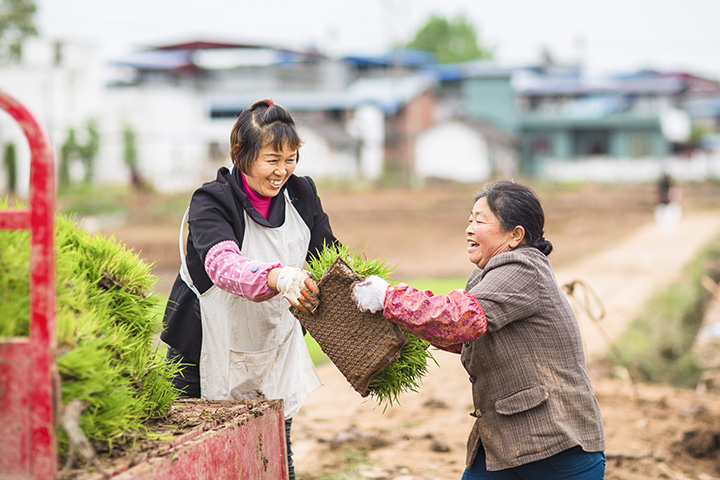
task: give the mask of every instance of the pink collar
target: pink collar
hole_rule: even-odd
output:
[[[267,218],[269,213],[270,203],[273,197],[268,197],[261,195],[253,190],[248,184],[246,180],[245,176],[241,171],[242,185],[243,191],[245,192],[252,205],[263,217]]]

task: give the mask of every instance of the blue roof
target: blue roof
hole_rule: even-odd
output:
[[[368,104],[374,104],[380,106],[386,114],[394,114],[403,106],[419,94],[429,89],[435,84],[435,80],[432,76],[424,74],[393,77],[367,78],[358,80],[348,87],[347,91],[352,100],[353,105]]]
[[[373,55],[351,55],[343,57],[342,59],[358,66],[368,66],[372,65],[383,66],[390,66],[397,65],[419,67],[435,64],[435,56],[431,53],[419,50],[409,49],[396,49],[383,54]]]
[[[430,73],[435,76],[438,80],[445,81],[461,80],[466,78],[481,77],[487,78],[496,77],[508,77],[525,68],[523,67],[502,66],[490,60],[475,60],[466,62],[449,64],[436,64],[428,65],[422,70]]]
[[[245,92],[234,94],[213,95],[208,98],[211,110],[217,112],[233,112],[238,113],[258,99],[258,95],[268,98],[272,98],[278,103],[293,111],[349,110],[365,104],[377,105],[387,114],[395,114],[401,108],[415,97],[433,86],[435,81],[432,77],[423,74],[400,77],[368,78],[356,81],[345,90],[336,92],[306,91]]]
[[[600,94],[620,94],[655,93],[666,94],[678,92],[685,88],[681,80],[673,77],[643,77],[621,78],[579,79],[554,78],[536,76],[532,77],[525,76],[516,83],[518,93],[529,95],[577,95]]]

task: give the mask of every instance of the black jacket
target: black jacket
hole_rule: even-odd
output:
[[[245,229],[244,210],[253,221],[270,229],[282,226],[285,220],[284,193],[286,188],[293,205],[310,230],[311,236],[307,259],[323,249],[324,245],[336,244],[337,240],[334,236],[327,215],[324,211],[314,183],[310,177],[291,176],[279,194],[272,198],[267,220],[254,209],[243,190],[239,170],[222,167],[218,172],[216,180],[207,183],[193,193],[190,205],[186,260],[189,272],[197,289],[202,293],[208,290],[213,284],[204,269],[205,256],[212,247],[221,241],[234,240],[241,248]],[[199,363],[202,338],[199,307],[196,296],[187,286],[178,274],[171,291],[164,315],[164,328],[160,339],[182,353],[186,361]]]

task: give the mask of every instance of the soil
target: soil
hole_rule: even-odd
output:
[[[194,443],[199,442],[208,437],[204,432],[216,432],[244,424],[256,417],[264,415],[271,409],[277,412],[279,401],[262,400],[242,402],[218,401],[204,401],[197,399],[183,399],[176,402],[164,416],[151,419],[144,423],[152,435],[141,440],[126,438],[127,444],[117,444],[110,450],[96,450],[97,456],[91,461],[92,465],[84,465],[79,462],[67,462],[67,466],[61,469],[58,476],[59,480],[100,480],[121,474],[137,465],[144,464],[150,459],[162,457],[171,458],[190,448],[194,448]]]
[[[608,313],[600,324],[582,308],[578,309],[593,381],[604,418],[607,442],[606,479],[720,479],[720,393],[716,390],[692,390],[637,383],[621,371],[609,368],[604,357],[607,349],[652,291],[673,281],[690,258],[720,230],[720,185],[706,184],[682,187],[683,218],[675,227],[658,225],[653,218],[654,189],[652,185],[582,185],[572,190],[538,187],[546,213],[546,236],[556,247],[550,257],[561,285],[577,279],[587,283]],[[438,365],[432,365],[419,391],[400,395],[399,404],[384,410],[371,398],[360,398],[332,363],[317,368],[325,386],[314,393],[294,419],[292,436],[296,473],[300,480],[353,478],[399,480],[460,479],[464,468],[465,442],[472,423],[469,382],[457,355],[434,350]],[[353,250],[363,250],[368,257],[386,259],[387,265],[395,265],[394,278],[410,282],[419,277],[455,277],[460,289],[473,266],[467,260],[463,232],[475,190],[466,186],[439,184],[420,190],[343,192],[319,189],[336,235]],[[167,294],[178,269],[177,233],[182,211],[160,218],[152,214],[157,198],[138,199],[139,210],[134,221],[105,228],[156,265],[158,293]]]

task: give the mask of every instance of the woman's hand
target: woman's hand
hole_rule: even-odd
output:
[[[364,280],[354,285],[352,292],[358,306],[363,311],[367,311],[374,313],[383,310],[386,293],[390,285],[389,283],[378,276],[370,275]]]
[[[283,268],[271,270],[268,276],[268,286],[280,292],[290,303],[293,306],[304,312],[313,312],[317,309],[319,302],[318,294],[319,290],[315,282],[307,271],[294,267],[283,267]]]

